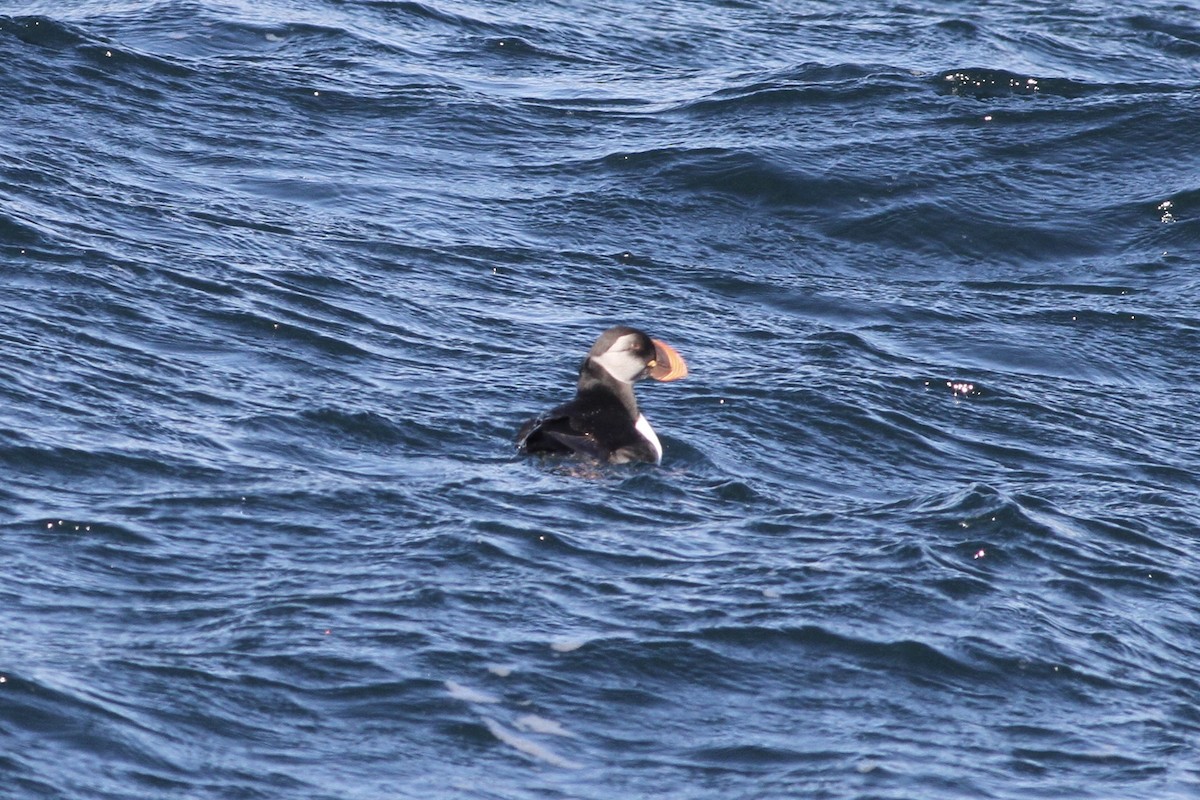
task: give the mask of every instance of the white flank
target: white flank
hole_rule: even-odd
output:
[[[655,453],[655,464],[661,463],[663,451],[660,441],[644,415],[640,414],[635,424],[636,429],[651,445]]]

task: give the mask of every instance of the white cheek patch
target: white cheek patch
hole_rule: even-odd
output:
[[[655,454],[655,464],[660,464],[663,451],[660,441],[644,415],[639,414],[635,424],[635,428],[650,444]]]
[[[610,374],[617,379],[628,383],[633,381],[646,367],[645,361],[633,355],[631,350],[636,339],[631,335],[627,335],[618,339],[611,348],[599,356],[592,358]]]

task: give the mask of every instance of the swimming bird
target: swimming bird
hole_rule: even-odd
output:
[[[646,377],[665,382],[679,380],[688,374],[687,364],[675,349],[637,329],[625,326],[614,326],[603,332],[589,351],[580,368],[576,394],[573,399],[526,422],[517,435],[517,448],[522,454],[577,455],[608,463],[642,461],[659,464],[662,457],[662,446],[652,427],[638,408],[633,389],[634,382]]]

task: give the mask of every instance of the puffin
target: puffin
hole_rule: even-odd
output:
[[[522,454],[534,455],[579,456],[604,463],[618,464],[636,461],[660,464],[663,452],[662,446],[655,432],[639,409],[633,391],[633,383],[647,377],[662,382],[677,381],[689,374],[686,362],[673,347],[637,329],[621,325],[609,328],[600,335],[581,364],[575,398],[525,422],[517,434],[517,449]]]

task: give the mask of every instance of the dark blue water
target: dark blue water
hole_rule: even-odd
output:
[[[1200,7],[1195,3],[932,3],[606,2],[597,4],[351,0],[9,2],[0,11],[0,783],[5,798],[1148,798],[1200,795],[1200,410]],[[687,381],[638,389],[666,449],[662,466],[600,467],[517,459],[511,440],[522,419],[569,397],[578,363],[597,334],[615,322],[636,325],[676,346],[692,367]]]

